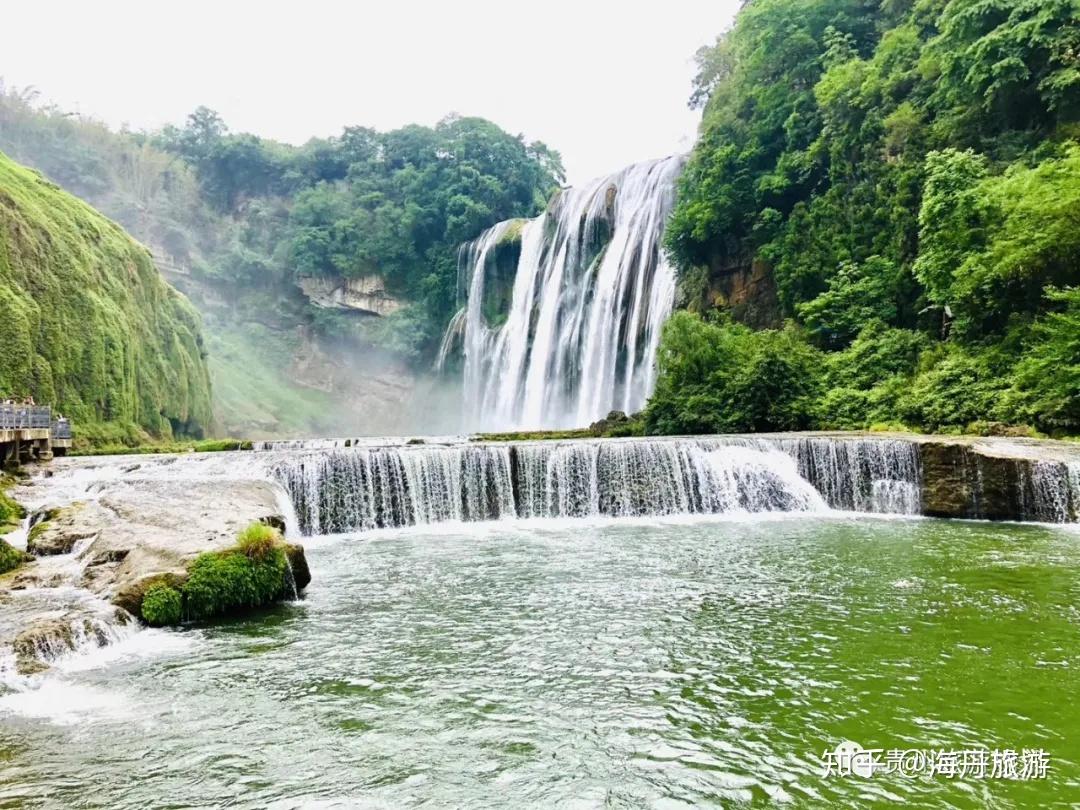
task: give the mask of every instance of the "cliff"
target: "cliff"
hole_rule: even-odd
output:
[[[201,436],[211,420],[210,387],[199,317],[188,301],[161,278],[148,252],[116,224],[32,170],[22,167],[0,153],[0,394],[33,397],[73,418],[82,437],[148,434]]]

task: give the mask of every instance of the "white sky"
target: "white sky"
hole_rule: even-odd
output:
[[[139,130],[180,122],[200,103],[218,111],[232,129],[294,143],[339,133],[345,125],[362,125],[384,130],[410,123],[432,124],[449,112],[486,117],[512,133],[543,141],[562,153],[570,182],[580,182],[633,162],[691,148],[699,114],[686,108],[695,51],[729,26],[739,0],[623,0],[545,0],[524,3],[472,0],[356,2],[317,0],[267,2],[186,0],[175,2],[18,0],[4,5],[0,76],[9,85],[34,87],[61,107]]]

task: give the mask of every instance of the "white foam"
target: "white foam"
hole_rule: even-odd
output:
[[[46,678],[32,687],[0,696],[0,714],[9,713],[25,718],[45,720],[61,725],[69,725],[89,719],[123,719],[131,714],[131,705],[122,693],[112,689],[106,690],[58,678]]]

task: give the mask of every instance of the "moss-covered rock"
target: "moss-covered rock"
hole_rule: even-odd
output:
[[[3,539],[0,539],[0,574],[4,574],[14,570],[24,563],[33,559],[31,556],[13,547]]]
[[[205,552],[195,557],[183,576],[157,576],[132,584],[116,595],[114,602],[153,626],[175,625],[184,620],[198,621],[246,611],[288,598],[304,589],[311,578],[302,546],[285,543],[278,529],[263,523],[254,523],[240,534],[234,546],[222,550]]]
[[[41,176],[0,155],[0,392],[50,403],[73,420],[83,434],[107,422],[129,433],[200,435],[211,419],[210,389],[199,317],[186,299],[162,280],[147,250],[129,237],[121,228]]]
[[[83,502],[78,502],[63,508],[47,508],[39,510],[31,516],[30,527],[27,539],[27,551],[36,556],[47,556],[71,553],[78,542],[94,537],[97,533],[95,529],[84,526],[79,518],[87,505]]]
[[[25,516],[25,509],[6,492],[15,484],[15,480],[12,476],[0,473],[0,536],[18,527],[21,521]]]

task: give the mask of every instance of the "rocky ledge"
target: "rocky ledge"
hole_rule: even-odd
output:
[[[19,672],[35,672],[47,661],[86,642],[104,645],[114,634],[105,627],[119,627],[143,615],[143,598],[154,585],[182,588],[196,562],[215,555],[239,554],[237,539],[246,527],[260,523],[281,532],[285,525],[272,484],[260,481],[230,480],[168,480],[130,478],[94,484],[84,500],[45,506],[33,512],[26,546],[34,560],[0,578],[0,601],[19,606],[20,621],[0,622],[0,647],[13,648]],[[284,543],[274,531],[276,553],[283,554],[287,580],[273,590],[273,598],[289,598],[309,584],[310,575],[302,546]],[[49,611],[39,612],[32,605],[48,605]]]

